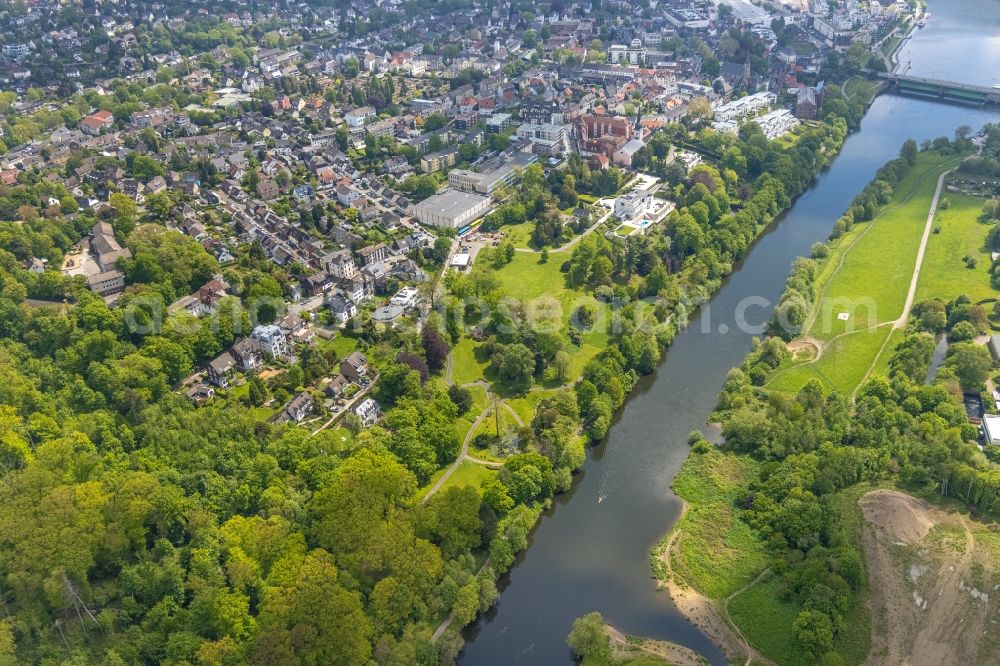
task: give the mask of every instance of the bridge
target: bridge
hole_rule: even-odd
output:
[[[1000,105],[1000,88],[995,88],[965,83],[889,73],[880,73],[879,77],[887,81],[887,89],[900,93],[972,106]]]

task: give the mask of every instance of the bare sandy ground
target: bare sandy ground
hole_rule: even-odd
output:
[[[672,642],[626,636],[610,625],[606,625],[605,629],[611,641],[612,653],[615,658],[631,658],[647,655],[663,658],[668,664],[679,666],[702,666],[704,662],[697,652]]]
[[[987,534],[991,527],[971,521],[960,514],[935,508],[923,501],[901,492],[883,490],[866,493],[859,502],[867,523],[864,534],[864,548],[871,586],[872,648],[866,663],[872,665],[950,666],[1000,663],[1000,617],[994,600],[1000,588],[998,573],[996,545],[977,541],[976,534]]]

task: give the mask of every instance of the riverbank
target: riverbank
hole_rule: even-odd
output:
[[[763,547],[756,535],[737,517],[735,507],[739,492],[758,475],[758,466],[751,459],[724,455],[703,440],[694,444],[696,451],[685,462],[673,483],[674,491],[682,502],[681,514],[670,531],[651,553],[651,565],[659,586],[667,590],[674,603],[687,619],[710,637],[723,651],[731,662],[768,662],[750,644],[729,616],[728,601],[752,584],[768,569]]]
[[[650,665],[650,659],[674,666],[703,666],[704,662],[698,654],[694,651],[672,642],[627,635],[610,625],[605,624],[605,629],[610,641],[612,658],[616,661],[625,663],[639,659],[646,665]]]
[[[913,142],[900,158],[888,162],[852,203],[833,240],[812,251],[818,259],[797,261],[784,293],[804,294],[812,306],[802,313],[805,333],[787,347],[776,337],[754,348],[741,367],[731,372],[716,409],[727,439],[727,451],[697,440],[674,482],[674,490],[686,504],[682,516],[654,554],[654,572],[668,590],[681,598],[694,597],[696,603],[677,603],[691,621],[717,629],[708,632],[730,657],[740,660],[753,648],[777,664],[799,664],[834,652],[845,663],[858,664],[888,649],[884,642],[870,650],[873,618],[897,637],[906,633],[908,625],[878,601],[884,585],[894,590],[882,556],[871,546],[858,506],[871,481],[915,484],[931,492],[942,483],[921,465],[933,465],[918,453],[904,453],[910,428],[917,433],[909,443],[915,450],[936,439],[920,431],[921,411],[939,415],[938,428],[951,428],[955,458],[974,460],[976,431],[966,421],[957,384],[922,403],[914,397],[927,387],[906,383],[927,374],[919,362],[910,374],[893,376],[893,384],[866,381],[902,363],[892,342],[901,340],[917,296],[943,297],[938,291],[983,286],[968,247],[981,248],[988,227],[970,222],[974,206],[962,205],[943,231],[937,207],[951,208],[942,197],[946,177],[969,152],[966,141],[918,154]],[[878,345],[842,345],[857,325],[861,334],[878,334]],[[860,549],[864,540],[865,550],[877,594],[870,595]],[[814,351],[806,361],[795,356],[806,340]],[[844,366],[851,371],[844,384],[831,381]],[[857,304],[872,321],[854,324]],[[906,641],[893,639],[890,652],[898,656]],[[897,352],[905,355],[915,336],[911,334]],[[825,374],[814,369],[821,361],[833,369]],[[883,410],[872,422],[864,420],[873,410]],[[948,624],[942,618],[926,631]],[[810,375],[791,374],[808,367]],[[824,564],[809,565],[813,556]]]

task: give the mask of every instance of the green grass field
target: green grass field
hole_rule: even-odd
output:
[[[869,100],[873,96],[879,85],[879,81],[872,81],[860,76],[855,76],[848,80],[843,86],[842,91],[845,96],[852,99],[856,96],[864,100]]]
[[[488,364],[488,361],[480,350],[482,345],[464,336],[452,349],[452,379],[455,384],[461,385],[482,379],[484,371]]]
[[[938,176],[957,162],[954,156],[943,158],[935,153],[921,153],[918,162],[906,177],[896,186],[893,198],[872,221],[858,224],[833,245],[817,279],[816,301],[807,323],[806,335],[826,345],[819,360],[786,365],[771,378],[767,387],[794,394],[810,378],[818,378],[828,387],[846,394],[852,393],[871,368],[885,367],[879,351],[888,358],[894,346],[885,343],[892,330],[891,325],[877,326],[897,320],[903,310],[923,231]],[[921,276],[941,270],[942,259],[921,271]],[[838,318],[843,312],[849,316],[846,320]]]
[[[336,352],[338,359],[342,359],[354,351],[357,347],[357,339],[347,332],[338,332],[335,337],[329,340],[318,338],[317,347],[323,351],[332,350]]]
[[[978,221],[985,200],[979,197],[943,192],[934,225],[941,231],[930,235],[917,290],[916,302],[931,298],[939,298],[948,301],[961,294],[967,295],[975,302],[996,296],[997,292],[991,287],[989,272],[992,257],[985,247],[985,242],[988,226]],[[967,268],[962,258],[967,255],[977,258],[977,263],[974,269]],[[945,199],[950,203],[947,209],[941,209]]]
[[[450,487],[471,486],[478,490],[486,479],[496,474],[496,471],[482,465],[474,463],[468,461],[464,461],[442,486],[439,492],[443,491]]]
[[[728,607],[730,616],[752,645],[779,665],[789,665],[810,663],[809,659],[799,648],[791,631],[791,626],[801,609],[798,603],[778,599],[778,589],[779,578],[775,576],[746,590],[732,599]]]
[[[473,400],[472,405],[466,413],[460,416],[455,422],[456,431],[460,439],[460,441],[464,439],[481,412],[487,407],[486,391],[481,386],[473,386],[468,388],[472,396]]]
[[[788,363],[779,368],[766,385],[768,389],[776,390],[787,393],[796,393],[809,379],[817,378],[827,390],[836,390],[844,394],[850,394],[858,384],[862,381],[891,331],[891,327],[887,325],[871,330],[861,331],[840,337],[828,344],[819,360],[812,362]],[[876,368],[881,367],[883,355],[887,364],[893,346],[886,345],[885,350],[876,363]]]
[[[674,491],[688,503],[688,510],[674,528],[680,532],[674,557],[670,563],[677,575],[704,595],[714,599],[724,598],[745,585],[768,565],[764,546],[749,526],[738,518],[734,504],[741,489],[757,472],[757,463],[749,458],[712,450],[702,454],[694,454],[688,457],[673,483]]]
[[[535,226],[533,222],[525,222],[525,223],[514,225],[504,225],[499,229],[512,243],[516,248],[531,248],[530,241]]]

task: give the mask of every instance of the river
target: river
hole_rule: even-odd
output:
[[[559,496],[534,530],[529,547],[500,582],[501,595],[497,606],[464,631],[467,644],[460,660],[464,665],[568,664],[572,657],[565,641],[574,619],[594,610],[625,633],[673,641],[695,650],[715,665],[727,663],[721,652],[677,611],[665,592],[658,592],[650,575],[649,552],[679,516],[680,503],[670,490],[670,483],[688,453],[687,436],[691,430],[703,428],[728,371],[739,364],[750,348],[752,336],[735,325],[737,306],[752,297],[773,303],[782,290],[792,259],[809,253],[810,245],[827,237],[837,218],[883,163],[896,156],[905,138],[920,140],[953,134],[955,127],[966,123],[975,129],[1000,117],[992,112],[885,94],[875,101],[858,130],[847,139],[840,154],[783,216],[773,223],[710,302],[675,339],[657,372],[641,381],[616,420],[605,443],[593,449],[571,492]],[[932,62],[934,75],[989,84],[1000,67],[1000,1],[931,0],[932,22],[909,41],[900,60],[911,60],[911,74],[931,76],[920,68]],[[750,307],[745,316],[750,323],[765,322],[772,310],[768,307]],[[949,56],[938,58],[943,41]],[[968,49],[956,55],[951,49]]]

